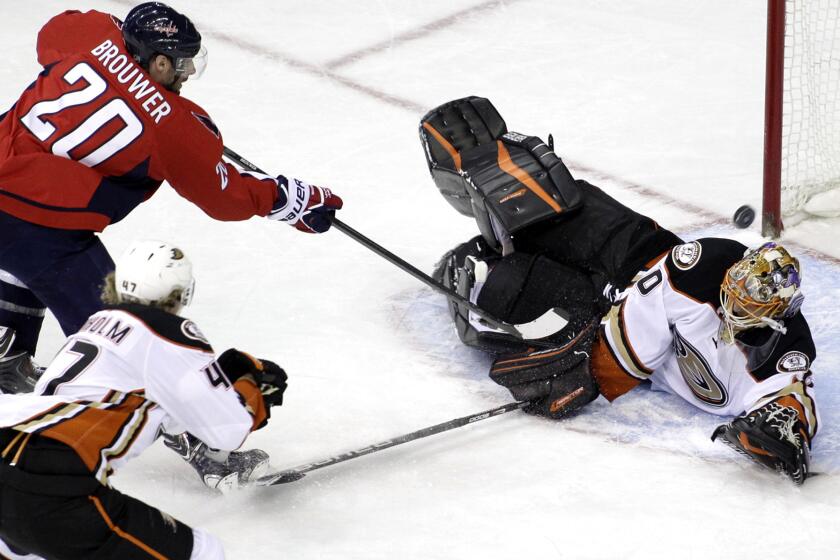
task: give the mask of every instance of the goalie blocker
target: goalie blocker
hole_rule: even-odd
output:
[[[573,338],[561,346],[552,349],[528,350],[522,353],[499,356],[491,367],[490,376],[493,381],[509,389],[515,399],[533,401],[525,411],[556,419],[567,416],[597,398],[600,393],[596,382],[591,372],[590,354],[597,334],[598,320],[589,324]]]

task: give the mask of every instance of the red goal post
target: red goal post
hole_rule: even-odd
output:
[[[762,216],[762,234],[777,238],[783,229],[783,218],[800,220],[809,215],[840,216],[840,115],[840,0],[768,0],[765,93],[764,185]]]

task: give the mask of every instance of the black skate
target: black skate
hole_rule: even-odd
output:
[[[264,451],[257,449],[227,452],[211,448],[194,436],[186,432],[178,435],[163,434],[164,444],[176,452],[195,469],[206,486],[225,492],[247,485],[249,482],[267,474],[269,470],[269,455]]]
[[[795,408],[781,405],[774,401],[744,416],[738,417],[731,423],[719,426],[712,435],[712,441],[720,437],[725,444],[742,454],[765,466],[787,475],[795,484],[800,485],[808,478],[810,466],[809,445],[806,432]]]
[[[34,388],[38,380],[43,373],[44,369],[36,366],[27,352],[22,352],[0,358],[0,393],[14,394],[31,392]]]

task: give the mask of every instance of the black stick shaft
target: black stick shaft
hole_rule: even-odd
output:
[[[451,300],[463,305],[478,315],[490,326],[508,333],[518,338],[522,338],[521,333],[513,326],[504,322],[473,303],[456,292],[437,281],[398,256],[394,254],[341,221],[337,218],[333,218],[332,223],[336,228],[409,274],[445,296]]]
[[[297,480],[306,473],[383,450],[412,441],[457,428],[509,412],[521,409],[532,403],[526,401],[512,402],[502,406],[476,414],[455,419],[422,429],[358,449],[349,451],[323,460],[304,464],[294,468],[285,470],[275,475],[270,475],[266,478],[276,478],[278,482]]]
[[[379,255],[433,289],[444,295],[451,300],[463,305],[481,317],[489,325],[521,339],[523,338],[522,334],[513,326],[499,319],[476,305],[453,290],[445,286],[409,263],[333,216],[332,224],[340,231]],[[266,174],[261,169],[229,148],[224,147],[224,155],[241,166],[256,172]]]

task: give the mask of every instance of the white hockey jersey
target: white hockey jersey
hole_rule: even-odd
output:
[[[104,484],[115,469],[140,453],[156,439],[162,430],[172,434],[188,431],[212,447],[228,451],[238,448],[252,429],[262,421],[253,410],[264,411],[259,390],[251,379],[240,379],[233,385],[216,362],[212,348],[193,322],[156,308],[139,305],[124,305],[93,314],[79,332],[71,336],[44,373],[31,394],[0,395],[0,426],[55,439],[73,448],[98,480]]]
[[[663,389],[679,396],[700,409],[714,414],[732,416],[753,410],[772,400],[782,398],[797,401],[812,438],[819,426],[811,378],[811,364],[817,355],[808,325],[801,313],[784,321],[785,333],[766,328],[756,328],[740,333],[731,345],[719,339],[722,321],[718,313],[720,285],[727,269],[742,257],[746,247],[736,241],[719,238],[708,238],[677,246],[650,268],[639,275],[602,320],[600,348],[605,347],[620,371],[634,381],[624,385],[625,391],[642,380],[650,380],[655,388]],[[592,360],[597,378],[610,377],[602,355]],[[619,394],[607,394],[608,398],[615,398]]]

